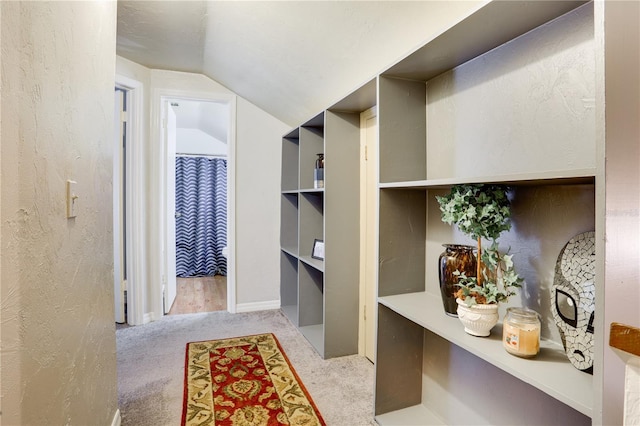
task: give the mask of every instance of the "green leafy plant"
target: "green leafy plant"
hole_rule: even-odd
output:
[[[477,240],[477,269],[476,277],[468,277],[463,273],[457,271],[459,290],[456,295],[468,305],[479,304],[493,304],[505,301],[511,296],[515,294],[516,288],[521,287],[522,280],[515,271],[511,255],[499,253],[497,239],[501,233],[511,228],[510,219],[511,215],[510,202],[507,195],[508,188],[502,185],[486,184],[455,184],[447,196],[436,196],[442,215],[442,221],[450,225],[455,224],[464,233]],[[492,241],[491,246],[482,251],[482,238]]]

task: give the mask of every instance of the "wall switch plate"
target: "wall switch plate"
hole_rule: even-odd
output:
[[[70,180],[66,180],[66,196],[67,214],[67,218],[73,218],[77,216],[78,201],[78,197],[76,189],[77,182]]]

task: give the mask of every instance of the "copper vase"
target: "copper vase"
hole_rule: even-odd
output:
[[[445,250],[439,257],[439,277],[440,287],[445,313],[450,316],[457,317],[457,306],[455,294],[459,288],[456,285],[458,281],[458,276],[453,273],[456,271],[462,272],[468,277],[476,277],[476,258],[474,254],[475,246],[452,244],[443,244]]]

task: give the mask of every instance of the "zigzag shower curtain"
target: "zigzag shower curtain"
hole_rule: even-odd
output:
[[[222,249],[227,245],[227,225],[226,221],[227,199],[227,161],[223,159],[200,157],[176,157],[176,275],[180,277],[211,276],[217,274],[226,275],[227,267],[226,260],[222,255]]]

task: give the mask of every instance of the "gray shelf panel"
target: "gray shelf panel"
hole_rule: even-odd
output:
[[[327,357],[350,355],[358,352],[360,273],[359,267],[360,257],[360,166],[360,113],[328,111],[325,114],[325,135],[326,159],[331,168],[325,177],[326,192],[324,196],[325,210],[324,214],[325,224],[325,353]]]
[[[299,327],[299,330],[303,335],[311,344],[321,356],[325,357],[324,356],[325,349],[324,348],[324,328],[322,324],[316,324],[312,325],[304,326]]]
[[[595,169],[590,168],[584,169],[521,174],[505,175],[484,176],[476,178],[465,178],[439,179],[380,183],[378,188],[385,189],[441,189],[448,188],[456,184],[482,183],[489,184],[503,184],[511,186],[542,185],[560,185],[591,184],[595,183]]]
[[[381,190],[379,194],[379,259],[378,294],[384,296],[394,294],[421,291],[425,289],[425,269],[426,199],[424,193],[412,190]]]
[[[297,247],[295,248],[288,247],[290,248],[285,247],[281,247],[281,251],[295,258],[298,258]]]
[[[298,253],[298,219],[299,215],[298,208],[298,194],[283,194],[281,197],[281,205],[280,242],[281,246],[296,254]]]
[[[527,32],[583,5],[589,1],[571,1],[567,0],[545,1],[532,0],[528,1],[496,1],[485,4],[466,18],[426,43],[420,48],[388,69],[382,74],[407,79],[425,81],[466,62],[518,37]]]
[[[313,127],[320,128],[324,127],[324,112],[320,112],[315,116],[304,123],[303,122],[302,127]]]
[[[376,105],[377,95],[377,89],[376,78],[374,78],[363,85],[339,101],[328,108],[328,110],[336,112],[347,112],[360,113],[369,109]]]
[[[307,190],[314,189],[314,171],[317,154],[324,153],[324,131],[322,127],[300,127],[300,134],[299,174],[298,181],[300,190]]]
[[[281,277],[280,290],[280,299],[281,307],[292,323],[296,325],[298,324],[298,317],[297,313],[298,301],[298,262],[296,257],[282,251],[280,257],[280,273]]]
[[[298,252],[300,256],[311,256],[314,240],[324,240],[324,193],[319,192],[317,193],[304,193],[300,195],[299,202],[299,250]]]
[[[375,415],[391,412],[419,404],[422,400],[423,342],[424,329],[417,324],[409,321],[404,317],[383,305],[378,303],[377,310],[377,352],[375,362],[375,404],[374,409]]]
[[[299,308],[298,323],[299,327],[311,325],[323,324],[324,314],[324,278],[322,272],[302,262],[298,262],[298,304]]]
[[[458,319],[446,316],[443,312],[441,297],[423,292],[404,294],[378,298],[378,302],[424,328],[429,330],[513,376],[527,383],[587,416],[591,417],[593,409],[593,377],[574,368],[568,360],[561,345],[542,339],[540,355],[533,359],[524,359],[511,355],[504,350],[501,343],[502,327],[499,323],[492,331],[491,337],[479,338],[466,334]]]
[[[286,137],[283,139],[282,148],[281,183],[281,187],[283,191],[294,191],[298,189],[299,149],[299,142],[298,138],[290,138]]]
[[[379,162],[379,182],[390,182],[426,179],[426,87],[425,83],[379,76],[378,81],[378,91],[379,95],[378,106]]]
[[[298,139],[299,137],[299,128],[297,127],[293,129],[288,133],[283,136],[283,138],[292,139]]]
[[[297,325],[297,305],[281,305],[280,309],[283,313],[289,320],[292,324]]]
[[[309,266],[321,272],[324,272],[324,261],[322,260],[313,258],[309,255],[301,255],[300,257],[299,255],[299,260]]]

